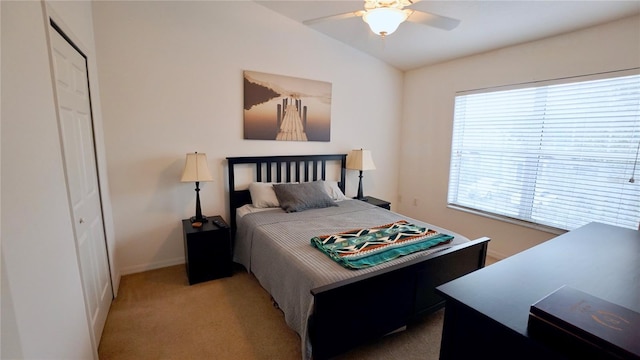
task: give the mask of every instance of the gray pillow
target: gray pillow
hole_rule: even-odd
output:
[[[306,183],[294,184],[273,184],[273,188],[281,208],[288,212],[297,212],[309,209],[318,208],[324,208],[332,206],[339,206],[330,197],[326,192],[323,181],[315,181]]]

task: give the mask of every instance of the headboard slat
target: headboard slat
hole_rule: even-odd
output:
[[[256,162],[256,181],[258,182],[262,182],[262,162]]]
[[[272,162],[268,161],[266,163],[266,172],[267,182],[272,182]]]
[[[312,160],[313,175],[313,179],[311,180],[315,181],[318,180],[318,162],[314,160],[313,162]]]

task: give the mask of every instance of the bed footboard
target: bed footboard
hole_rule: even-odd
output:
[[[432,254],[427,257],[400,264],[383,270],[374,274],[370,273],[333,284],[312,289],[311,292],[314,297],[314,307],[313,314],[309,321],[309,331],[314,359],[325,359],[342,353],[367,341],[384,335],[406,325],[412,320],[421,315],[436,311],[444,306],[444,299],[434,292],[436,287],[471,272],[484,267],[489,238],[484,237]],[[348,342],[340,339],[349,338]]]

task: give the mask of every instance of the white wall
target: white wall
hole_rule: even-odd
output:
[[[401,160],[401,173],[410,174],[399,178],[401,202],[397,210],[408,215],[434,223],[472,237],[488,236],[492,238],[489,249],[490,254],[499,257],[509,256],[549,239],[556,235],[455,210],[446,207],[454,99],[456,91],[473,89],[624,69],[640,66],[640,16],[630,18],[567,34],[422,68],[405,73],[404,98],[404,114],[402,126]],[[413,199],[417,199],[417,206],[413,205]]]
[[[2,358],[53,359],[88,359],[97,357],[97,348],[92,342],[89,323],[85,307],[65,182],[48,51],[46,11],[41,2],[33,1],[14,2],[1,1],[2,80],[1,186],[2,290]],[[105,203],[107,236],[113,240],[113,228],[109,223],[111,218],[101,128],[100,107],[91,17],[91,2],[55,2],[51,5],[60,24],[89,57],[88,65],[96,127],[96,137],[102,189]]]
[[[402,99],[402,74],[385,64],[261,6],[253,2],[241,1],[181,2],[96,2],[93,7],[94,21],[99,64],[108,167],[117,240],[117,254],[123,273],[135,272],[184,262],[181,220],[194,215],[195,201],[194,183],[179,183],[186,152],[206,152],[215,182],[201,184],[202,211],[206,215],[222,214],[228,221],[225,156],[339,153],[362,147],[372,150],[377,170],[365,173],[364,193],[395,201],[397,194],[398,146]],[[332,82],[331,142],[287,142],[243,140],[243,69]],[[357,189],[357,174],[349,171],[347,195],[354,196]]]

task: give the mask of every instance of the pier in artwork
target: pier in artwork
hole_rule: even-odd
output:
[[[292,141],[309,141],[306,134],[307,116],[307,106],[302,106],[302,100],[294,98],[284,98],[281,104],[277,104],[277,122],[278,132],[275,140]]]

